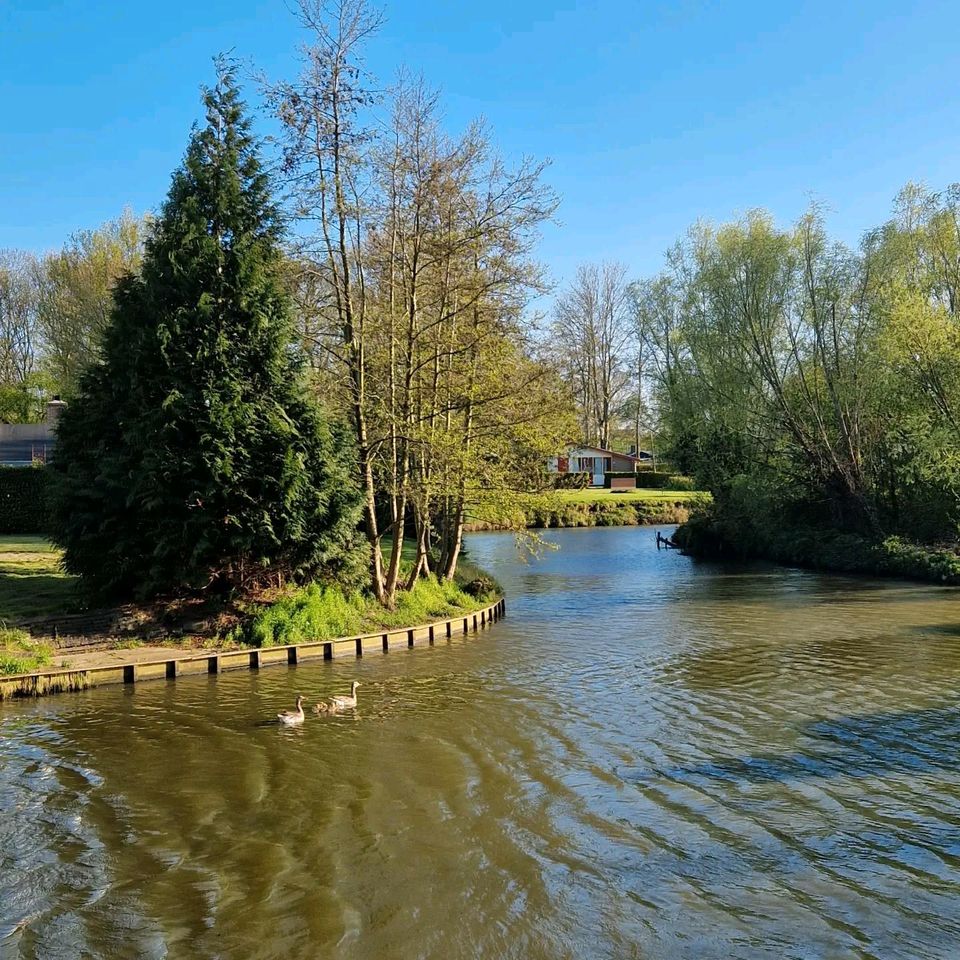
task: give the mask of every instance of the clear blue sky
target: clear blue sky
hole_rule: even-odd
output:
[[[454,129],[483,114],[507,156],[526,154],[553,160],[548,180],[562,198],[558,225],[546,229],[540,256],[560,281],[583,260],[619,259],[638,277],[658,270],[663,252],[696,218],[725,219],[753,206],[767,207],[783,223],[798,217],[812,195],[828,205],[833,233],[850,243],[887,216],[894,193],[910,178],[938,187],[960,179],[960,6],[953,2],[707,3],[700,0],[557,2],[542,0],[388,0],[385,27],[369,51],[368,67],[387,82],[402,62],[443,90],[447,122]],[[115,216],[127,205],[139,212],[159,205],[199,111],[198,86],[212,78],[211,55],[230,49],[276,76],[290,75],[301,35],[283,0],[0,0],[0,245],[42,250],[59,246],[69,233]]]

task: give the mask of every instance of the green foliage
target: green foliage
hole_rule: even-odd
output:
[[[49,518],[47,497],[49,474],[44,467],[0,467],[0,535],[42,534],[48,528]]]
[[[896,536],[877,541],[856,534],[792,525],[734,524],[726,514],[699,513],[682,525],[675,534],[675,540],[686,553],[701,557],[740,559],[759,557],[794,566],[850,573],[903,577],[960,586],[960,555],[957,551],[915,543]]]
[[[288,577],[357,577],[365,561],[354,545],[359,506],[342,436],[325,422],[307,391],[300,358],[292,346],[288,297],[280,281],[279,221],[231,69],[221,66],[217,86],[204,94],[208,123],[194,133],[146,247],[140,275],[124,277],[115,287],[112,316],[103,338],[102,358],[82,376],[77,396],[61,417],[53,464],[53,522],[67,571],[81,575],[90,591],[100,596],[140,596],[247,588],[279,572]]]
[[[830,241],[818,210],[814,208],[792,229],[777,229],[768,215],[757,211],[721,228],[700,224],[671,252],[667,274],[636,289],[638,315],[655,356],[658,398],[673,461],[714,494],[716,508],[709,522],[697,520],[688,533],[704,550],[727,549],[820,566],[828,557],[838,568],[896,572],[907,568],[925,576],[941,568],[900,544],[922,543],[925,556],[957,543],[960,530],[960,195],[960,184],[937,194],[909,185],[898,199],[893,219],[868,235],[857,252]]]
[[[361,594],[346,595],[339,588],[309,584],[254,614],[235,639],[242,639],[253,646],[262,647],[293,644],[316,639],[326,639],[359,633],[366,604]]]
[[[605,477],[605,487],[610,488],[610,479],[617,477],[636,478],[637,489],[645,489],[682,491],[693,491],[698,489],[691,477],[666,472],[650,470],[637,471],[639,472],[608,473]]]
[[[56,391],[72,399],[84,369],[96,360],[111,314],[113,289],[120,278],[139,269],[148,222],[126,210],[120,217],[92,230],[86,230],[73,234],[61,251],[47,255],[40,265],[37,315],[44,342],[44,366]]]
[[[52,648],[47,644],[33,639],[24,631],[0,627],[0,675],[8,675],[33,672],[51,664],[53,655]]]
[[[552,488],[558,490],[580,490],[588,488],[591,485],[592,477],[590,473],[572,472],[574,473],[557,473],[552,476]]]
[[[339,588],[314,583],[294,590],[275,602],[257,609],[230,635],[229,639],[259,647],[294,644],[373,632],[381,628],[396,628],[417,625],[471,611],[493,600],[497,589],[494,581],[488,577],[481,586],[474,580],[470,592],[453,582],[441,581],[431,576],[417,580],[412,589],[398,591],[395,609],[387,610],[367,595],[358,592],[346,593]]]

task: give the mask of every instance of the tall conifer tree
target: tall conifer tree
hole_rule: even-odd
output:
[[[278,278],[280,224],[231,66],[220,60],[216,87],[204,91],[207,124],[194,132],[147,247],[140,275],[120,281],[101,360],[84,375],[79,394],[62,417],[54,463],[54,526],[69,572],[80,574],[97,594],[142,596],[250,586],[272,574],[348,576],[364,569],[353,537],[360,510],[342,444],[311,401],[291,339],[288,301]]]

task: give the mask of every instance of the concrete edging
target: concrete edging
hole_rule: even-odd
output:
[[[179,676],[213,674],[236,669],[255,670],[274,665],[293,665],[310,660],[327,660],[349,656],[360,657],[372,653],[386,653],[393,649],[409,648],[475,632],[499,620],[505,614],[505,599],[501,598],[492,604],[468,614],[423,625],[385,630],[375,633],[281,646],[184,654],[127,664],[115,664],[71,670],[67,668],[0,677],[0,699],[37,696],[109,684],[129,684],[151,679],[174,679]]]

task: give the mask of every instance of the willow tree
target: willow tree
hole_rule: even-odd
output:
[[[61,419],[55,462],[55,538],[65,548],[64,563],[98,594],[116,596],[247,589],[278,578],[322,575],[348,577],[355,573],[354,531],[359,514],[345,450],[308,396],[300,358],[291,347],[290,306],[280,278],[279,222],[231,67],[219,61],[217,86],[205,92],[206,124],[194,133],[146,247],[141,271],[119,281],[99,360],[81,377],[79,391]]]

